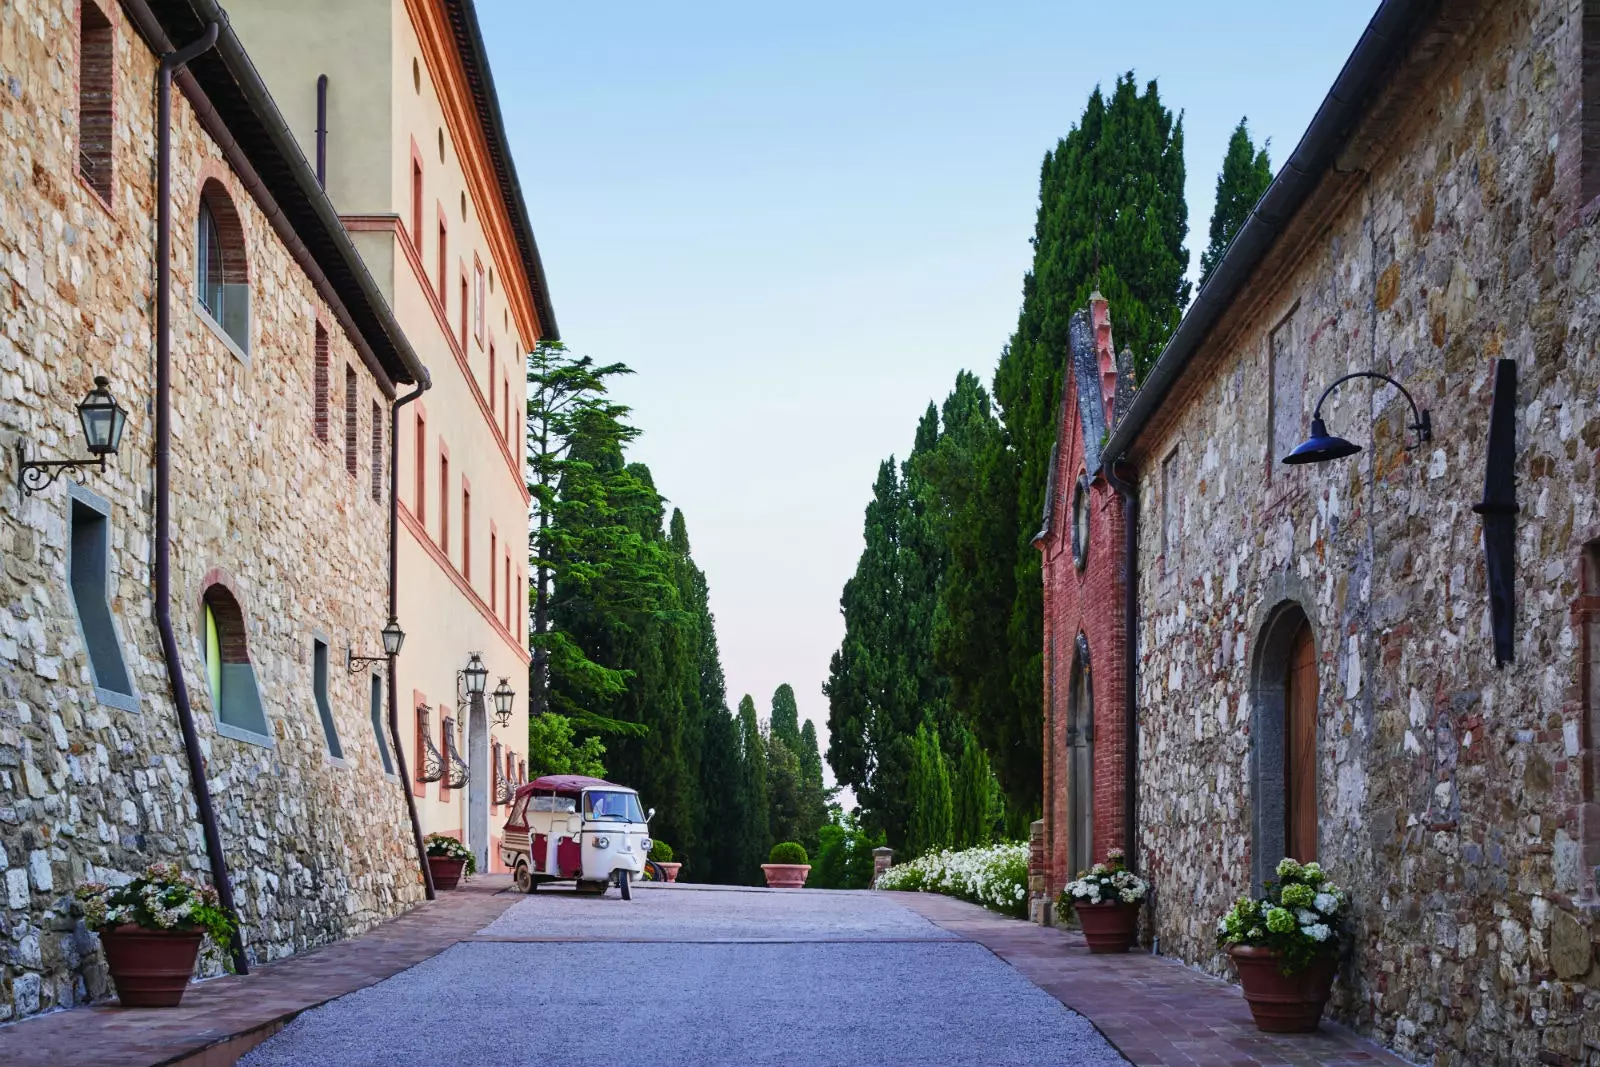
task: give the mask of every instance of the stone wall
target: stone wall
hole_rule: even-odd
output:
[[[75,3],[0,6],[0,320],[0,747],[0,1021],[106,995],[96,941],[70,913],[70,892],[83,880],[120,880],[154,859],[169,859],[208,879],[208,864],[154,622],[152,605],[154,168],[153,57],[114,5],[104,8],[115,26],[115,176],[104,202],[76,174]],[[173,618],[251,957],[264,961],[358,932],[420,900],[422,890],[399,785],[384,774],[369,713],[370,675],[345,672],[345,649],[373,653],[386,611],[386,515],[370,493],[371,403],[385,400],[343,333],[176,92],[173,107]],[[22,439],[32,455],[55,458],[83,451],[74,408],[99,372],[131,414],[119,456],[84,481],[110,507],[112,612],[137,695],[133,711],[97,700],[67,581],[68,491],[64,480],[32,497],[20,493],[14,447]],[[239,212],[249,255],[251,331],[248,360],[239,358],[194,308],[195,214],[202,180],[221,179]],[[200,607],[205,583],[224,579],[239,598],[273,744],[265,746],[224,737],[217,731],[204,668]],[[313,438],[313,337],[320,320],[331,338],[334,432],[326,445]],[[311,689],[313,633],[329,643],[329,696],[344,759],[332,761]],[[347,473],[342,448],[344,366],[357,371],[358,470]],[[221,960],[209,952],[203,969],[216,974]]]
[[[1599,305],[1595,224],[1580,220],[1576,178],[1563,160],[1581,68],[1580,4],[1534,0],[1447,6],[1453,23],[1410,57],[1315,194],[1140,439],[1139,709],[1141,845],[1160,950],[1231,977],[1213,942],[1216,919],[1252,882],[1253,845],[1252,744],[1265,741],[1255,678],[1270,670],[1261,637],[1274,610],[1298,604],[1314,629],[1319,678],[1320,859],[1352,893],[1359,913],[1353,950],[1336,989],[1335,1014],[1411,1058],[1441,1065],[1590,1064],[1600,1055],[1600,973],[1592,947],[1600,926],[1579,840],[1587,727],[1573,614],[1583,546],[1600,536],[1593,478],[1600,439]],[[1515,664],[1494,665],[1479,517],[1495,356],[1519,366]],[[1280,466],[1288,429],[1303,435],[1317,394],[1340,373],[1372,368],[1398,377],[1434,415],[1434,440],[1417,453],[1404,450],[1409,411],[1392,387],[1349,383],[1323,409],[1330,429],[1367,446],[1357,457],[1314,467]],[[1285,413],[1275,442],[1272,403]]]

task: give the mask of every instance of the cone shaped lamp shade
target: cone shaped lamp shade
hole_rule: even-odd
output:
[[[1356,454],[1362,450],[1361,446],[1340,437],[1330,435],[1322,417],[1314,417],[1311,424],[1310,437],[1290,452],[1281,462],[1290,465],[1296,465],[1327,462]]]

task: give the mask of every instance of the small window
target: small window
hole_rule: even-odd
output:
[[[447,298],[447,268],[448,258],[447,235],[447,224],[441,210],[439,215],[437,233],[437,279],[438,295],[441,306],[445,305]]]
[[[103,702],[129,710],[137,710],[134,691],[110,610],[109,551],[109,505],[77,487],[70,487],[70,554],[68,564],[68,579],[98,698]]]
[[[496,413],[496,392],[493,387],[496,376],[496,354],[494,341],[491,336],[488,346],[488,367],[487,384],[488,400],[491,417]]]
[[[358,474],[358,382],[357,375],[353,367],[347,364],[345,370],[345,423],[344,446],[346,471],[352,478]]]
[[[462,556],[462,576],[470,582],[471,576],[471,544],[472,540],[471,517],[471,494],[469,489],[463,486],[462,497],[461,534]],[[493,561],[492,556],[489,564],[492,570]]]
[[[1180,515],[1180,508],[1175,496],[1178,491],[1178,451],[1175,447],[1163,460],[1161,468],[1161,527],[1160,531],[1163,573],[1170,573],[1175,567],[1175,560],[1172,554],[1178,546]]]
[[[439,799],[444,802],[449,802],[451,772],[450,761],[453,745],[454,719],[449,716],[443,716],[441,727],[441,743],[439,747],[441,757],[445,764],[444,773],[439,780]]]
[[[426,421],[420,413],[416,416],[415,429],[415,491],[414,510],[417,521],[423,524],[426,520],[426,439]]]
[[[316,637],[313,641],[313,690],[318,713],[322,724],[329,754],[333,759],[342,759],[343,755],[329,699],[328,688],[329,649],[326,641]]]
[[[470,306],[468,282],[464,271],[460,278],[460,343],[463,351],[466,351],[468,336],[468,327]]]
[[[414,247],[420,253],[422,249],[424,217],[423,212],[423,169],[420,160],[413,157],[411,183],[411,239]]]
[[[505,379],[502,383],[502,409],[504,414],[503,437],[509,446],[512,439],[512,425],[513,421],[511,407],[509,400],[509,381]]]
[[[329,416],[330,392],[331,387],[330,376],[329,341],[326,331],[320,323],[315,326],[314,359],[314,429],[316,440],[327,444],[330,435]]]
[[[217,179],[208,179],[202,191],[198,220],[196,274],[198,299],[202,309],[243,356],[249,352],[249,293],[247,263],[241,222],[227,191]]]
[[[384,430],[381,406],[374,400],[371,405],[371,441],[370,445],[371,471],[371,483],[370,487],[371,499],[375,502],[381,502],[383,493],[384,475]]]
[[[1087,475],[1083,474],[1075,485],[1072,501],[1072,546],[1075,565],[1080,571],[1086,567],[1089,547],[1090,519],[1090,495]]]
[[[271,745],[271,739],[252,664],[249,658],[243,613],[232,593],[223,585],[212,585],[204,595],[205,666],[209,690],[220,733],[236,739]]]
[[[395,773],[384,727],[383,684],[379,675],[373,674],[370,679],[370,714],[375,740],[385,775],[391,775]]]
[[[80,0],[79,8],[78,105],[79,143],[78,161],[79,173],[97,194],[109,201],[112,190],[114,123],[113,106],[114,34],[108,19],[93,0]]]
[[[448,557],[450,540],[448,501],[450,497],[449,457],[441,452],[439,471],[439,504],[440,508],[439,523],[439,547]]]
[[[504,557],[504,586],[509,593],[511,581],[510,575],[511,571],[511,563],[509,550]],[[509,594],[507,600],[505,619],[507,629],[511,627],[510,615]]]
[[[489,561],[490,605],[492,610],[498,611],[496,570],[492,564],[498,554],[498,541],[497,532],[491,529]]]
[[[482,265],[475,262],[474,337],[481,347],[485,341],[486,316],[485,309],[485,274]]]

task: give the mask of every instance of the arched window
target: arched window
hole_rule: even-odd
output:
[[[202,189],[198,217],[196,269],[197,301],[212,321],[243,355],[249,352],[249,305],[248,267],[240,219],[226,190],[217,179],[208,179]]]
[[[1319,690],[1315,636],[1307,615],[1296,601],[1284,600],[1269,611],[1258,635],[1252,673],[1251,783],[1253,876],[1257,886],[1272,876],[1279,859],[1290,857],[1306,862],[1318,859],[1318,720]]]
[[[203,597],[204,658],[208,688],[220,732],[235,739],[272,744],[252,664],[249,658],[244,617],[237,600],[227,586],[215,584],[207,588]]]
[[[1094,735],[1092,679],[1087,638],[1081,632],[1076,639],[1070,689],[1066,738],[1068,749],[1068,855],[1070,872],[1074,877],[1093,864],[1093,745]]]

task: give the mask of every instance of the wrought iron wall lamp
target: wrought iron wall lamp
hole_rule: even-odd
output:
[[[1378,379],[1393,385],[1405,398],[1412,410],[1414,422],[1408,428],[1417,435],[1415,444],[1406,446],[1408,451],[1418,449],[1432,438],[1430,413],[1418,407],[1410,393],[1395,379],[1381,373],[1370,371],[1360,371],[1344,375],[1329,385],[1318,399],[1311,422],[1310,437],[1282,459],[1283,464],[1296,465],[1327,462],[1352,455],[1362,450],[1361,446],[1341,437],[1329,434],[1320,410],[1328,397],[1337,387],[1349,380],[1360,378]]]
[[[18,444],[18,474],[24,492],[30,495],[49,486],[64,472],[70,471],[82,483],[84,471],[91,467],[104,471],[106,456],[117,453],[128,413],[109,392],[109,379],[104,376],[95,376],[94,386],[77,408],[90,455],[86,457],[63,460],[28,460],[23,443]]]
[[[347,668],[350,673],[358,673],[372,665],[385,662],[398,655],[406,636],[399,626],[396,618],[392,615],[380,633],[381,640],[384,651],[380,656],[358,656],[353,653],[353,649],[347,649]]]

